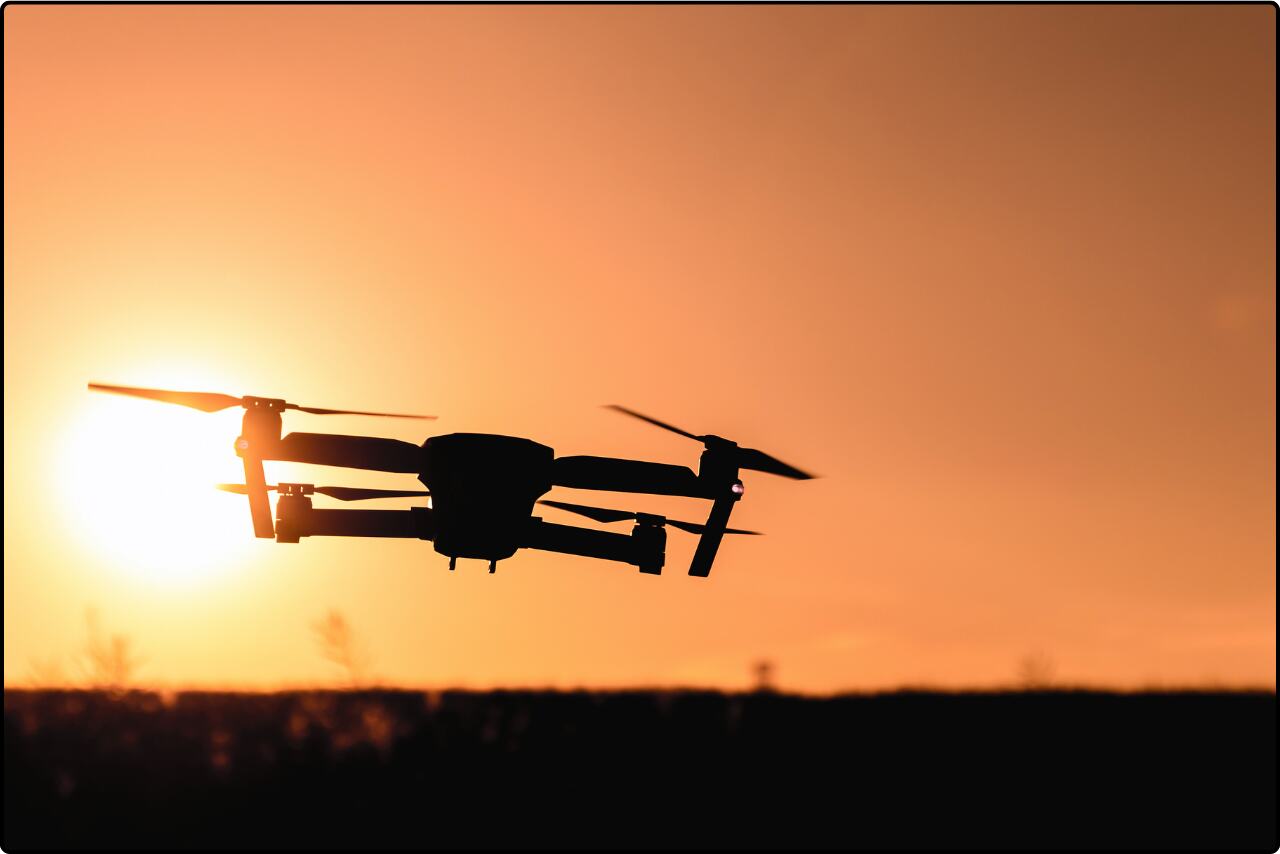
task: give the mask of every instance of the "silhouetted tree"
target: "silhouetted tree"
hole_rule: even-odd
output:
[[[1055,675],[1055,666],[1051,658],[1043,652],[1034,652],[1023,657],[1018,664],[1017,673],[1017,685],[1024,690],[1042,690],[1050,687],[1053,683]]]
[[[312,626],[322,657],[345,670],[350,687],[356,687],[364,683],[368,677],[370,661],[368,653],[357,639],[352,628],[343,614],[336,610],[331,609],[325,617],[314,622]]]
[[[121,634],[106,635],[101,628],[97,612],[91,608],[86,611],[87,638],[81,654],[80,667],[91,687],[116,693],[122,692],[129,684],[142,661],[133,651],[131,638]]]

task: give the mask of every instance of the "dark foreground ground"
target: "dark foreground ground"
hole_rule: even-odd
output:
[[[825,699],[690,692],[651,693],[405,692],[156,695],[5,691],[3,848],[407,848],[464,846],[1041,848],[1276,849],[1276,696],[1272,693],[1113,694],[1078,692],[983,694],[902,693]]]

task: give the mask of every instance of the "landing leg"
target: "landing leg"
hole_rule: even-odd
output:
[[[489,574],[492,574],[496,573],[496,566],[497,560],[491,560],[489,566]]]
[[[457,556],[451,556],[449,562],[449,567],[448,567],[451,572],[456,569]]]

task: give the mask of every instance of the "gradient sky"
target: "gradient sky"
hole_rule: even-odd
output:
[[[753,660],[772,658],[781,687],[812,692],[911,684],[982,685],[1011,681],[1024,656],[1045,655],[1061,680],[1124,686],[1197,682],[1276,684],[1275,7],[768,7],[4,7],[4,682],[57,666],[72,675],[89,607],[145,657],[139,678],[164,684],[275,685],[334,680],[308,626],[332,607],[346,614],[384,681],[416,685],[748,685]],[[567,453],[614,454],[696,466],[699,446],[599,408],[613,401],[760,448],[824,477],[802,484],[753,473],[732,523],[768,534],[725,542],[709,581],[684,576],[694,539],[673,531],[663,577],[583,558],[522,551],[490,578],[481,562],[448,563],[425,542],[315,539],[288,546],[253,540],[245,500],[208,487],[239,476],[231,446],[239,418],[86,393],[89,380],[284,397],[306,405],[434,412],[436,423],[289,415],[285,430],[365,433],[414,440],[458,430],[523,434]],[[412,488],[400,476],[268,464],[269,479]],[[559,498],[699,518],[706,502],[556,490]]]

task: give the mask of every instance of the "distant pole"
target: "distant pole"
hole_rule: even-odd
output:
[[[775,666],[770,660],[761,660],[754,663],[753,670],[755,677],[755,683],[754,690],[759,693],[772,692],[775,690],[774,681]]]

